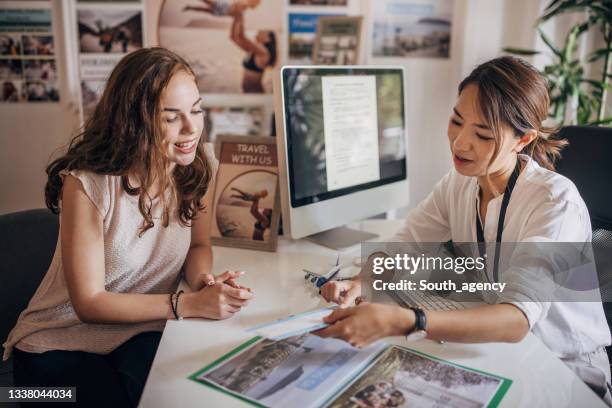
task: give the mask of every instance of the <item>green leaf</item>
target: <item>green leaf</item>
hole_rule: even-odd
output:
[[[548,4],[545,8],[545,10],[549,10],[551,9],[558,4],[561,0],[553,0],[552,2]]]
[[[607,117],[609,118],[606,118],[589,123],[588,125],[593,126],[599,126],[601,125],[612,124],[612,117]]]
[[[565,43],[563,50],[563,60],[568,61],[571,59],[577,48],[577,39],[579,35],[580,31],[579,32],[580,26],[573,26],[567,35]]]
[[[605,21],[610,19],[610,15],[612,12],[612,8],[609,7],[596,4],[592,4],[589,8],[592,12],[593,11]]]
[[[563,55],[560,50],[556,47],[550,39],[546,36],[542,30],[538,28],[538,33],[539,31],[540,36],[545,43],[559,58],[563,59]]]
[[[608,54],[612,53],[612,47],[610,48],[601,48],[593,52],[587,56],[587,60],[588,62],[592,62],[596,60],[604,57]]]
[[[528,55],[528,56],[540,54],[540,52],[539,51],[524,49],[519,48],[505,47],[507,48],[503,48],[503,52],[520,55]]]
[[[553,17],[566,12],[575,11],[581,11],[587,8],[590,2],[586,1],[582,1],[582,2],[574,0],[565,0],[563,3],[559,4],[555,7],[547,12],[539,18],[539,22],[544,22],[548,20]]]
[[[594,87],[598,89],[603,89],[604,85],[604,84],[598,81],[589,79],[581,79],[582,84],[583,83],[587,83]]]

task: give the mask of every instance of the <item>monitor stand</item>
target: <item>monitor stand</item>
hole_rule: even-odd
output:
[[[343,226],[311,235],[305,238],[305,239],[326,247],[337,250],[355,245],[376,237],[379,235],[368,232],[348,228]]]

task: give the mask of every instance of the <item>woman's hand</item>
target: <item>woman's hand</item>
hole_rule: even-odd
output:
[[[254,297],[250,289],[246,288],[230,286],[227,282],[223,283],[219,282],[204,287],[196,292],[185,294],[180,300],[178,313],[185,317],[200,317],[219,320],[231,317],[243,307],[247,306],[249,301]]]
[[[353,280],[345,281],[334,281],[328,282],[321,287],[320,293],[326,301],[336,303],[341,307],[345,307],[353,305],[361,295],[361,282],[358,278]]]
[[[379,339],[390,336],[404,335],[414,329],[415,323],[415,316],[412,310],[392,305],[376,304],[363,302],[358,306],[342,309],[337,309],[325,318],[324,322],[331,326],[313,333],[321,337],[326,337],[338,338],[348,342],[354,347],[361,348]]]
[[[214,275],[209,273],[204,273],[199,276],[198,277],[197,285],[195,289],[198,290],[206,286],[211,286],[217,283],[225,283],[235,288],[248,289],[246,290],[251,291],[251,289],[240,285],[236,282],[236,279],[244,275],[246,273],[243,271],[227,271],[223,273],[218,275]]]

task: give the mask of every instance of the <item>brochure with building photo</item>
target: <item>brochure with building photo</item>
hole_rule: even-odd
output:
[[[331,408],[368,407],[395,407],[399,408],[416,407],[438,407],[445,406],[458,408],[497,407],[511,384],[511,380],[487,373],[455,364],[401,346],[389,346],[381,355],[336,397],[325,406]]]
[[[512,383],[510,379],[462,366],[406,348],[379,342],[359,350],[337,339],[322,339],[309,333],[279,340],[257,337],[253,338],[189,377],[193,380],[212,387],[258,406],[271,407],[283,407],[294,406],[296,401],[300,401],[300,407],[352,408],[415,407],[454,407],[458,408],[497,407]]]
[[[299,407],[318,407],[335,394],[345,381],[364,368],[372,358],[382,351],[385,343],[376,343],[362,350],[351,347],[348,343],[333,339],[325,339],[309,334],[305,334],[280,340],[274,340],[258,337],[252,339],[190,377],[193,380],[207,384],[257,405],[269,407],[286,407],[295,406],[295,401],[300,401]]]

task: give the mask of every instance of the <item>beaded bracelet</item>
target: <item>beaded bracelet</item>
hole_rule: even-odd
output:
[[[178,306],[180,295],[184,293],[184,292],[185,291],[181,290],[173,295],[172,293],[170,298],[172,310],[176,320],[183,320],[182,316],[179,316],[178,311]]]

